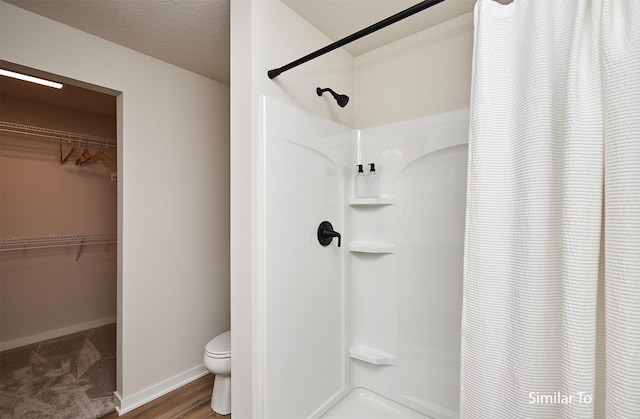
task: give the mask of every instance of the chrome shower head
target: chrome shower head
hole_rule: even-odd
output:
[[[316,92],[318,96],[322,96],[323,92],[328,91],[329,91],[337,102],[340,107],[345,107],[349,101],[349,97],[346,95],[338,94],[335,92],[330,88],[326,88],[322,89],[318,87],[316,90]]]

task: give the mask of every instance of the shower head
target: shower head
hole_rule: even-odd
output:
[[[329,91],[337,102],[340,107],[345,107],[349,101],[349,97],[346,95],[338,94],[335,92],[330,88],[326,88],[322,89],[318,87],[316,90],[316,92],[318,96],[322,96],[323,92],[328,91]]]

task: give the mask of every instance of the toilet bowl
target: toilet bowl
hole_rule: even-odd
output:
[[[212,392],[211,407],[213,411],[219,414],[226,415],[231,413],[231,362],[230,339],[230,330],[215,337],[207,344],[203,358],[204,364],[208,371],[215,375],[215,379]]]

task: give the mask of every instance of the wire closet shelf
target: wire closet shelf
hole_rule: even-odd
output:
[[[90,135],[38,127],[14,123],[2,121],[0,121],[0,131],[27,136],[36,139],[75,142],[85,144],[89,144],[97,146],[112,147],[117,147],[117,143],[114,139]]]
[[[74,234],[72,235],[57,235],[27,238],[22,238],[0,239],[0,252],[17,251],[23,251],[37,249],[43,249],[65,247],[73,247],[78,246],[78,252],[75,259],[76,264],[79,260],[83,246],[92,245],[100,245],[113,244],[117,243],[117,234]]]

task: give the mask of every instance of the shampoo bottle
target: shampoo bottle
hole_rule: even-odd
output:
[[[358,171],[355,177],[355,198],[362,198],[366,197],[366,177],[363,171],[363,164],[357,164]]]
[[[370,171],[366,178],[366,189],[367,197],[380,197],[380,180],[375,170],[375,163],[370,163]]]

